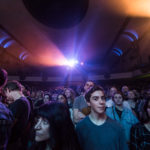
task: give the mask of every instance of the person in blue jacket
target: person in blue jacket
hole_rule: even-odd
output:
[[[121,93],[121,92],[118,91],[118,92],[114,94],[113,99],[115,105],[106,109],[106,112],[107,116],[108,116],[112,119],[118,121],[122,125],[125,132],[126,137],[126,141],[129,142],[130,138],[130,130],[133,125],[139,122],[137,118],[132,112],[131,110],[123,106],[123,97]]]

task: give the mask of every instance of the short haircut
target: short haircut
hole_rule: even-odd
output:
[[[85,94],[85,98],[87,102],[89,102],[92,94],[93,93],[96,91],[102,91],[104,94],[104,91],[102,87],[97,85],[95,85]]]
[[[1,68],[0,69],[0,87],[4,86],[7,80],[7,71]]]
[[[84,83],[84,87],[85,86],[87,82],[93,82],[91,83],[95,84],[94,81],[90,80],[88,80]]]
[[[121,91],[118,91],[113,95],[112,100],[114,100],[114,96],[117,94],[119,94],[123,97],[121,98],[124,99],[124,97]]]
[[[6,85],[5,84],[4,91],[7,89],[11,91],[22,91],[22,86],[18,81],[14,80],[13,81],[9,81]]]

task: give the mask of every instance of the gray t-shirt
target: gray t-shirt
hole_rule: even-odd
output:
[[[85,99],[83,95],[76,97],[73,105],[73,109],[80,109],[78,110],[82,111],[82,109],[88,107],[88,106]]]

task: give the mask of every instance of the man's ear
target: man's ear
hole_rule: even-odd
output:
[[[91,106],[90,102],[87,102],[87,105],[90,106]]]

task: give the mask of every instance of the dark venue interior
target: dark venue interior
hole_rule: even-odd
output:
[[[47,80],[50,82],[53,80],[48,80],[48,77],[60,77],[62,81],[66,81],[66,78],[72,76],[70,81],[78,81],[78,79],[73,80],[74,76],[81,78],[80,81],[90,79],[90,76],[96,76],[94,80],[100,81],[112,79],[127,78],[135,78],[138,76],[149,73],[150,56],[149,43],[149,31],[150,23],[149,18],[150,14],[146,6],[146,2],[142,2],[136,3],[128,1],[117,2],[116,0],[112,0],[112,2],[104,2],[100,0],[71,0],[70,2],[67,0],[59,1],[61,0],[22,0],[24,1],[15,0],[13,1],[1,1],[0,11],[1,9],[0,20],[0,54],[1,56],[0,65],[8,71],[9,76],[15,76],[19,77],[19,80],[32,81],[32,79],[26,78],[31,76],[42,77],[36,80]],[[65,63],[71,59],[77,60],[78,64],[72,69],[68,70]],[[120,77],[123,75],[111,75],[117,73],[126,73],[130,71],[130,75],[125,75],[125,77]],[[98,76],[102,74],[102,78]]]
[[[87,143],[80,147],[80,142],[84,142],[84,138],[78,141],[77,135],[82,134],[83,125],[81,120],[86,123],[94,118],[92,115],[100,108],[103,113],[98,110],[97,114],[102,114],[104,119],[107,123],[111,122],[111,126],[116,125],[111,121],[117,119],[110,116],[115,113],[110,111],[114,110],[120,119],[125,107],[131,116],[124,119],[130,122],[130,127],[126,124],[125,132],[126,140],[118,139],[123,142],[118,144],[125,148],[118,147],[117,141],[115,149],[110,137],[106,145],[100,141],[94,141],[102,144],[102,150],[107,149],[118,150],[146,150],[150,149],[150,120],[146,121],[146,114],[150,119],[150,20],[150,0],[1,0],[0,3],[0,129],[1,127],[1,120],[5,120],[5,116],[1,119],[1,110],[10,108],[7,112],[11,111],[14,118],[19,120],[17,112],[22,112],[25,118],[29,117],[24,124],[24,133],[21,133],[17,125],[13,127],[11,135],[7,134],[8,138],[7,137],[1,145],[0,141],[0,150],[13,150],[12,147],[18,150],[101,150],[96,144],[90,147]],[[54,141],[46,134],[48,141],[44,140],[43,144],[38,144],[39,140],[38,133],[34,135],[30,131],[37,132],[39,129],[34,126],[36,121],[37,125],[45,119],[47,122],[43,125],[48,125],[48,129],[52,134]],[[145,143],[139,143],[144,140],[139,138],[139,142],[133,143],[139,128],[143,130],[143,135],[147,135]],[[98,91],[101,98],[99,108],[95,108],[92,99],[93,93]],[[60,119],[60,123],[67,122],[61,128],[57,127],[58,120],[53,120],[53,117],[57,117],[62,110],[64,117]],[[115,133],[110,131],[107,136],[113,136],[117,134],[121,137],[124,137],[119,126]],[[28,100],[27,104],[31,107],[25,110],[24,104],[14,104],[19,99],[25,102]],[[64,107],[59,104],[53,104],[52,101],[57,101],[64,104],[70,114],[70,120],[68,120],[68,113]],[[69,127],[66,133],[66,138],[57,135],[61,132],[62,134],[66,130],[65,125]],[[55,113],[47,108],[57,108]],[[115,95],[121,99],[119,105],[119,101],[115,100]],[[10,125],[12,120],[11,117],[6,122]],[[19,142],[15,138],[16,131],[19,138]],[[106,116],[109,116],[112,120],[106,121]],[[89,141],[93,138],[89,131],[89,137]],[[94,124],[99,125],[98,119],[96,120]],[[141,126],[133,126],[139,122]],[[96,132],[97,135],[100,131],[105,132],[101,129]],[[69,146],[65,140],[70,140]],[[77,133],[73,128],[77,126]],[[79,107],[84,105],[86,109],[82,108]],[[82,137],[87,137],[84,132]],[[35,136],[35,141],[30,137]],[[71,132],[73,137],[69,138]],[[102,102],[104,98],[106,102]],[[46,105],[48,100],[50,103]],[[37,120],[36,116],[40,116]]]

